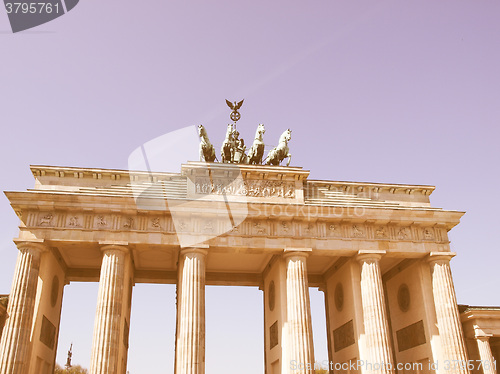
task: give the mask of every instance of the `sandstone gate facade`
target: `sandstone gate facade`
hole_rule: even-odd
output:
[[[308,179],[309,173],[301,168],[219,164],[190,162],[182,166],[181,174],[43,166],[31,166],[36,181],[34,190],[5,192],[20,220],[20,233],[15,240],[19,253],[0,348],[0,373],[47,373],[53,371],[64,286],[73,281],[99,281],[90,373],[126,374],[131,302],[135,283],[168,283],[177,285],[177,324],[175,373],[204,373],[205,351],[204,285],[227,285],[258,286],[263,291],[265,355],[265,373],[305,373],[314,360],[308,287],[319,287],[325,294],[329,360],[334,363],[364,362],[356,371],[388,373],[397,372],[396,363],[424,363],[422,372],[454,373],[471,371],[459,366],[446,371],[442,364],[436,371],[426,364],[454,360],[465,362],[467,358],[449,263],[454,254],[450,249],[448,231],[458,224],[463,213],[433,208],[429,201],[433,186],[340,182]]]

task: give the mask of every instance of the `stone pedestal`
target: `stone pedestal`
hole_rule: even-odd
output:
[[[431,268],[432,286],[438,328],[441,344],[442,360],[458,364],[450,366],[450,370],[446,370],[447,374],[460,373],[468,373],[470,372],[466,364],[468,359],[466,353],[461,323],[460,322],[459,314],[449,261],[456,254],[448,252],[434,252],[429,255],[428,260]],[[460,363],[465,363],[465,365],[460,365]]]
[[[93,339],[92,354],[89,372],[91,374],[118,374],[118,359],[120,348],[120,324],[123,299],[125,262],[128,249],[124,246],[114,245],[102,246],[103,256],[101,269]]]
[[[292,251],[284,254],[286,265],[286,303],[288,340],[284,348],[286,350],[285,357],[284,367],[295,374],[312,373],[308,368],[314,368],[314,354],[309,293],[306,264],[307,252],[299,251]],[[290,366],[296,368],[296,370],[290,370]]]
[[[361,266],[361,292],[363,315],[365,334],[365,347],[367,357],[361,357],[365,364],[362,369],[364,373],[395,373],[387,319],[387,313],[385,307],[385,300],[380,267],[379,262],[385,251],[376,251],[368,252],[360,251],[357,258]]]
[[[177,324],[176,341],[175,374],[204,374],[205,368],[205,260],[207,251],[199,248],[186,248],[181,251],[180,255],[178,279],[177,294]]]
[[[477,336],[476,339],[479,351],[481,363],[481,368],[484,374],[496,374],[496,371],[494,363],[494,358],[491,349],[489,341],[490,336]]]
[[[23,242],[18,244],[19,251],[14,278],[9,299],[7,311],[8,317],[5,324],[1,339],[0,348],[0,374],[26,374],[29,368],[30,350],[31,347],[30,338],[33,320],[41,253],[46,249],[44,245],[37,243]]]

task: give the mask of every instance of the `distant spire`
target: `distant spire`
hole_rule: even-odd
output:
[[[66,369],[68,369],[72,367],[71,363],[72,353],[72,344],[71,342],[70,348],[68,352],[68,354],[67,361],[65,365]]]

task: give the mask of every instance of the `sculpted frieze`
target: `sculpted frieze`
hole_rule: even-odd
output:
[[[380,226],[376,228],[375,235],[376,238],[381,239],[388,238],[389,236],[387,231],[385,227],[384,226]]]
[[[352,237],[357,238],[362,238],[366,237],[365,229],[363,226],[359,225],[353,225],[352,228]]]
[[[338,239],[345,240],[383,240],[437,242],[447,241],[446,229],[438,227],[426,227],[415,225],[409,226],[387,225],[328,221],[324,220],[315,222],[298,220],[284,220],[279,218],[275,220],[267,220],[247,218],[244,223],[234,227],[230,225],[226,227],[225,222],[220,222],[216,219],[205,219],[194,221],[190,216],[180,217],[174,222],[169,215],[152,215],[141,213],[136,215],[124,214],[83,213],[79,212],[56,212],[26,212],[26,227],[33,227],[46,230],[50,230],[54,228],[63,228],[69,230],[95,230],[128,232],[133,231],[175,233],[211,234],[235,236],[262,236],[298,238]]]
[[[131,217],[126,217],[123,222],[123,228],[126,229],[133,229],[134,227],[134,219]]]
[[[222,195],[244,196],[253,197],[268,197],[295,198],[295,184],[292,182],[265,180],[248,180],[238,179],[234,180],[228,179],[215,179],[211,180],[207,178],[197,178],[195,182],[195,190],[196,194],[209,195],[209,194]]]
[[[409,240],[411,239],[411,235],[410,231],[408,227],[401,227],[397,229],[397,234],[396,238],[400,240]]]
[[[214,223],[211,221],[205,221],[203,224],[202,231],[205,233],[210,233],[208,234],[214,233],[215,228],[214,227]]]
[[[330,237],[338,238],[342,236],[341,228],[340,225],[336,224],[327,224],[327,236]]]
[[[426,240],[434,240],[435,237],[432,228],[423,228],[422,231],[423,235],[423,239]]]
[[[187,232],[189,227],[188,228],[188,224],[184,221],[180,221],[178,225],[180,231],[183,232]]]
[[[312,223],[307,223],[302,226],[302,232],[304,236],[313,236],[313,237],[317,235],[316,232],[317,232],[316,227],[316,225]]]
[[[267,224],[260,222],[255,222],[253,225],[254,229],[254,233],[258,235],[266,235],[268,232]]]
[[[53,214],[49,213],[44,215],[40,218],[39,225],[40,226],[52,226]]]
[[[108,226],[108,222],[106,217],[102,215],[97,215],[96,218],[96,223],[97,227],[106,227]]]
[[[80,220],[78,216],[71,216],[69,217],[68,226],[73,227],[81,227],[81,225]]]
[[[158,217],[151,219],[151,226],[156,229],[161,228],[160,218]]]

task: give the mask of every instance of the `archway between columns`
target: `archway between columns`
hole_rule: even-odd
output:
[[[131,374],[165,374],[174,372],[176,313],[176,284],[136,284],[133,289],[132,308],[131,314],[127,371]]]
[[[146,372],[150,374],[159,374],[174,373],[175,325],[176,319],[175,300],[176,286],[171,284],[136,284],[133,289],[132,308],[131,314],[127,371],[131,374],[140,374]],[[99,283],[95,282],[71,282],[71,285],[65,285],[58,346],[56,361],[60,366],[65,366],[68,355],[67,351],[73,343],[72,356],[72,364],[81,366],[88,369],[90,365],[94,320],[96,309],[96,301]]]
[[[206,362],[205,369],[206,374],[232,374],[236,372],[242,374],[264,373],[264,351],[263,292],[256,287],[222,286],[206,286],[205,296],[206,327]]]
[[[72,363],[88,369],[90,364],[92,341],[98,289],[99,284],[96,282],[73,282],[65,286],[63,295],[60,326],[57,346],[56,363],[63,367],[67,361],[68,354],[71,344],[73,344],[72,353]]]
[[[323,291],[321,291],[316,287],[309,287],[312,323],[315,358],[316,362],[326,369],[329,365],[328,360],[328,352],[327,333],[325,313],[325,296]]]

